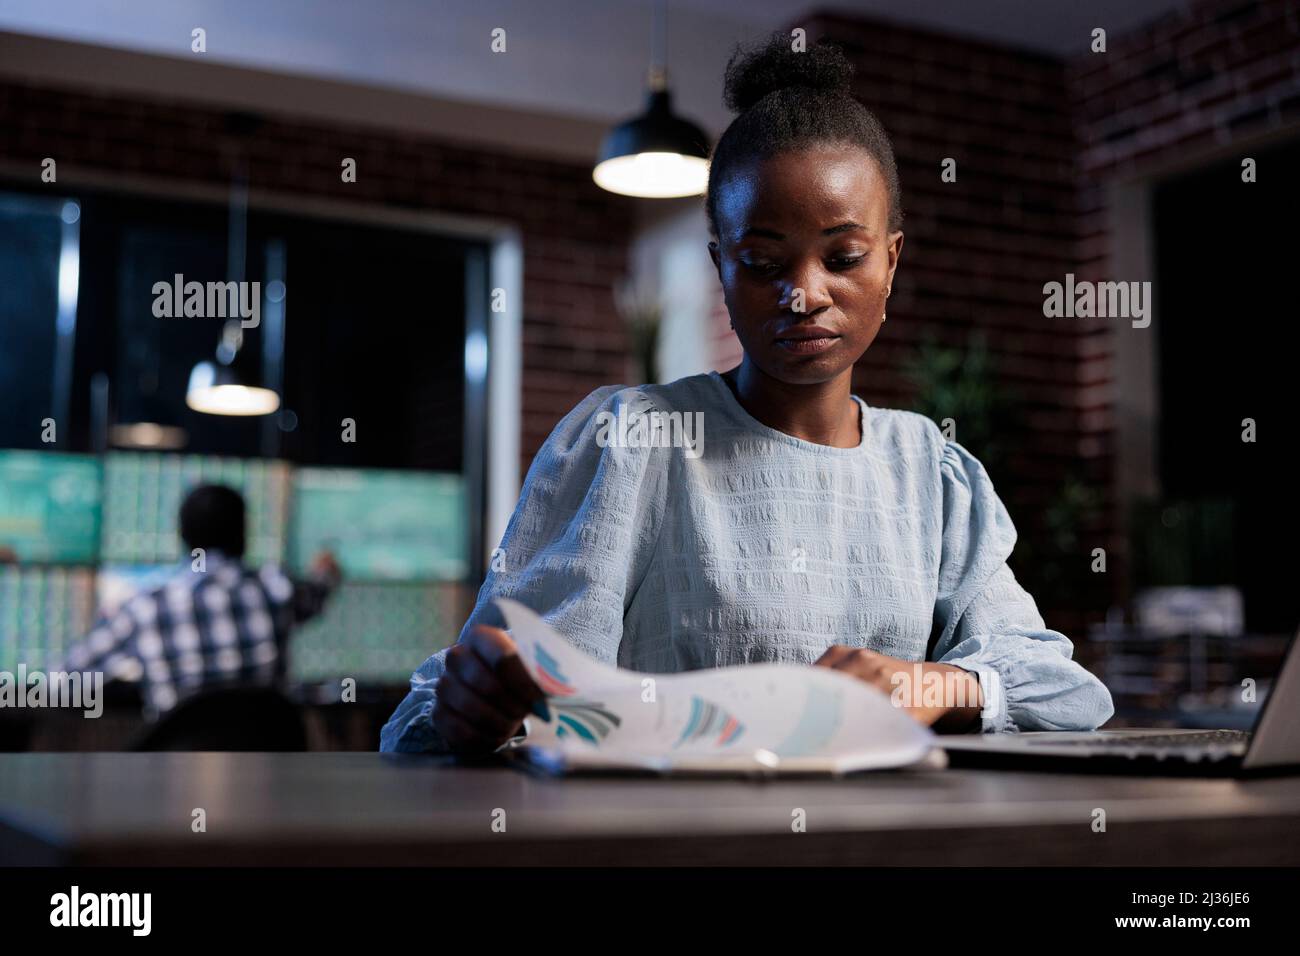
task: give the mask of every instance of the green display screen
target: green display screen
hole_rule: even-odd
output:
[[[472,603],[472,595],[465,584],[449,582],[345,582],[331,596],[320,616],[313,618],[295,630],[290,647],[290,674],[293,680],[305,682],[335,681],[343,677],[379,683],[406,683],[412,672],[431,654],[455,642]]]
[[[282,461],[155,453],[113,452],[106,456],[104,523],[102,559],[110,564],[163,564],[177,560],[184,554],[177,527],[179,506],[191,489],[204,483],[230,486],[242,495],[246,505],[247,563],[253,565],[284,560],[284,533],[288,520],[289,466]]]
[[[95,572],[88,567],[0,565],[0,671],[13,672],[21,663],[30,668],[56,667],[66,652],[87,633],[91,626],[95,609]]]
[[[94,562],[98,556],[101,513],[101,466],[94,456],[49,452],[21,451],[0,451],[0,548],[12,551],[20,561],[76,564]]]
[[[347,579],[380,581],[459,580],[468,572],[468,536],[464,479],[458,474],[344,469],[304,468],[294,473],[294,508],[290,550],[292,566],[300,573],[306,571],[315,553],[329,549],[339,561]]]

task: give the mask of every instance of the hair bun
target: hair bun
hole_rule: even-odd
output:
[[[747,51],[738,46],[728,62],[724,76],[724,102],[733,112],[742,113],[773,91],[791,87],[804,87],[816,90],[850,92],[854,68],[840,48],[823,42],[812,44],[803,53],[793,50],[793,37],[787,33],[777,33],[762,44]]]

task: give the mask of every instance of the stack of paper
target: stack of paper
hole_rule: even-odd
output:
[[[529,609],[507,598],[497,602],[531,675],[547,696],[544,716],[526,717],[523,750],[532,761],[553,770],[648,770],[666,773],[835,774],[903,766],[930,760],[938,753],[931,731],[891,704],[888,696],[854,677],[827,668],[792,664],[758,664],[676,674],[646,674],[600,664],[572,646]]]

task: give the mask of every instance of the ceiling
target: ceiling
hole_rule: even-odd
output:
[[[58,0],[5,0],[0,6],[0,30],[108,47],[367,85],[450,99],[606,121],[632,113],[639,107],[648,57],[652,7],[644,0]],[[848,11],[1060,55],[1086,51],[1091,29],[1099,25],[1116,34],[1180,6],[1178,0],[966,0],[842,0],[812,4],[790,0],[674,0],[669,9],[669,61],[674,92],[681,111],[717,133],[730,119],[720,102],[721,70],[734,44],[798,22],[801,13],[813,9]],[[207,53],[191,53],[190,32],[196,26],[207,30]],[[506,29],[506,53],[492,53],[488,47],[493,28]]]
[[[906,0],[827,0],[807,3],[790,0],[676,0],[673,5],[719,16],[743,8],[749,17],[779,26],[795,19],[802,11],[823,10],[886,19],[956,34],[964,34],[1057,55],[1065,56],[1085,50],[1092,28],[1103,27],[1109,32],[1122,32],[1169,11],[1190,5],[1179,0],[1089,0],[1085,4],[1069,0]]]

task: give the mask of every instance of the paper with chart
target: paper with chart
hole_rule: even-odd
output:
[[[497,600],[532,677],[547,695],[547,718],[526,717],[527,746],[560,753],[570,766],[597,767],[638,766],[653,769],[687,769],[766,768],[774,771],[831,770],[836,772],[902,766],[923,760],[933,747],[933,733],[891,704],[887,695],[848,675],[830,669],[798,664],[757,664],[673,674],[646,674],[604,665],[577,650],[527,607],[508,599]]]

